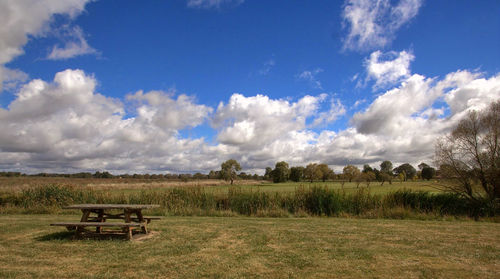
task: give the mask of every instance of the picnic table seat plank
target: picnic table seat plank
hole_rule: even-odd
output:
[[[80,226],[85,227],[90,226],[111,227],[140,227],[145,225],[145,223],[139,223],[133,222],[127,223],[117,222],[113,223],[105,222],[58,222],[56,223],[52,223],[49,225],[54,226]]]

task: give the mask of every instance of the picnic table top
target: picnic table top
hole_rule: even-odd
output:
[[[155,208],[159,207],[159,205],[149,204],[74,204],[76,205],[71,205],[63,207],[65,209],[144,209]]]

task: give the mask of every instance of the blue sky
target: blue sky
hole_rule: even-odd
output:
[[[500,3],[496,1],[349,0],[345,1],[239,1],[205,0],[145,1],[55,1],[43,0],[36,9],[30,1],[4,1],[0,6],[6,14],[0,36],[0,80],[3,84],[0,96],[0,126],[10,132],[0,137],[0,169],[18,169],[29,172],[50,171],[110,170],[116,172],[176,172],[205,171],[218,168],[223,160],[235,157],[249,171],[258,172],[282,159],[294,166],[323,161],[338,171],[343,165],[367,163],[377,167],[385,159],[400,163],[432,162],[433,144],[470,110],[481,109],[499,97],[500,33]],[[43,88],[35,86],[37,81],[46,84]]]

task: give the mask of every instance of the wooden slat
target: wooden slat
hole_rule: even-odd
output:
[[[144,226],[144,224],[138,223],[122,223],[94,222],[60,222],[56,223],[53,223],[49,225],[52,226],[78,226],[82,227],[91,226],[114,227],[139,227]]]
[[[159,207],[159,205],[149,204],[77,204],[75,205],[71,205],[63,207],[65,209],[84,209],[88,210],[101,209],[128,209],[132,210],[137,209],[144,209],[155,208]]]

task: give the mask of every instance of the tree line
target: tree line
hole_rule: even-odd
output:
[[[271,180],[275,183],[290,181],[298,182],[303,181],[313,182],[318,181],[339,180],[342,182],[355,182],[359,185],[361,182],[365,182],[369,187],[369,183],[373,181],[392,183],[393,179],[398,178],[402,181],[414,180],[419,178],[429,180],[433,178],[436,174],[436,169],[425,163],[418,164],[418,172],[411,164],[406,163],[394,168],[391,161],[383,161],[380,165],[380,169],[374,168],[367,164],[364,165],[362,170],[353,165],[348,165],[344,167],[342,173],[336,174],[326,163],[312,163],[305,166],[296,166],[290,167],[286,161],[276,162],[275,168],[268,167],[265,169],[264,180]],[[241,170],[241,166],[236,160],[232,159],[225,162],[221,165],[220,177],[231,182],[237,178],[237,171]]]

